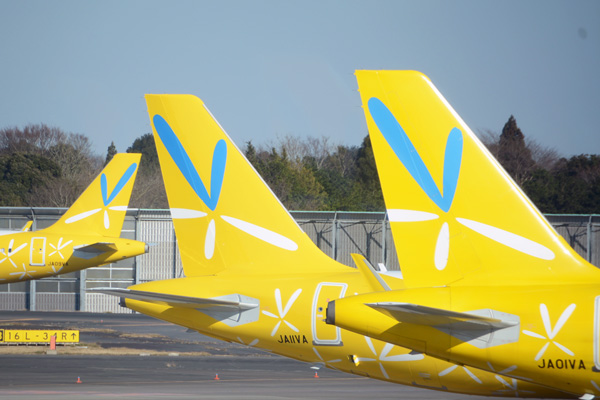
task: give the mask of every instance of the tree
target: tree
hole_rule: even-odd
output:
[[[498,160],[515,181],[518,185],[522,186],[524,182],[531,178],[531,174],[535,163],[534,162],[529,149],[525,144],[524,135],[518,127],[515,118],[511,115],[509,119],[503,128],[500,136],[498,150]]]
[[[26,198],[20,199],[28,205],[64,207],[69,206],[75,201],[81,192],[91,181],[98,171],[101,165],[98,157],[92,154],[90,141],[85,135],[64,132],[60,129],[42,124],[30,124],[21,129],[14,127],[0,130],[0,155],[15,155],[20,154],[31,161],[39,162],[43,159],[52,160],[59,168],[59,172],[55,174],[51,167],[48,177],[31,181],[25,176],[22,182],[31,185],[20,193],[26,193]]]
[[[361,210],[372,211],[380,211],[385,210],[385,206],[381,187],[374,157],[371,141],[368,134],[363,140],[362,144],[358,151],[357,158],[357,180],[359,185],[359,189],[363,197]]]
[[[142,154],[137,176],[132,193],[130,204],[131,207],[144,208],[168,208],[168,201],[166,195],[164,184],[157,152],[154,137],[150,132],[135,139],[132,145],[125,151],[128,153],[140,153]]]
[[[248,141],[245,152],[246,158],[251,162],[257,171],[284,205],[289,209],[294,210],[321,210],[324,206],[326,195],[321,185],[317,180],[312,170],[305,165],[300,161],[293,163],[288,158],[286,148],[282,149],[281,154],[273,147],[270,152],[263,150],[258,150]]]
[[[142,157],[140,163],[139,172],[143,174],[152,174],[160,170],[160,165],[156,148],[154,137],[152,133],[147,133],[137,138],[136,138],[131,146],[127,148],[126,153],[141,153]]]
[[[58,164],[51,159],[41,155],[18,152],[10,155],[5,154],[0,156],[0,206],[30,206],[49,205],[47,204],[38,204],[31,200],[31,196],[35,189],[39,187],[43,187],[50,182],[60,177],[61,170]]]
[[[113,140],[107,150],[107,153],[104,165],[106,166],[112,159],[117,153],[117,150]]]

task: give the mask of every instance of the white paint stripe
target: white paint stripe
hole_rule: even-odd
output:
[[[186,219],[199,218],[207,216],[207,213],[206,213],[196,210],[177,208],[171,208],[170,210],[172,217],[172,219]]]
[[[398,209],[388,209],[387,211],[390,222],[414,222],[432,220],[439,218],[439,216],[435,214],[427,212],[421,211]]]
[[[437,240],[434,257],[434,262],[437,270],[441,271],[445,269],[448,260],[450,243],[449,242],[449,227],[447,222],[444,222],[440,230]]]
[[[88,211],[76,215],[67,219],[65,222],[67,224],[73,223],[90,216],[95,214],[101,210],[100,208]]]
[[[507,231],[483,223],[462,218],[457,218],[458,222],[480,234],[509,247],[531,256],[545,260],[551,260],[555,258],[555,254],[548,248],[538,243],[531,240]]]
[[[109,207],[110,210],[117,211],[127,211],[128,208],[125,204],[125,206],[113,206]]]
[[[293,241],[284,236],[264,228],[245,221],[240,220],[236,218],[227,216],[221,216],[221,218],[233,226],[257,238],[280,248],[291,251],[294,251],[298,249],[298,245]]]

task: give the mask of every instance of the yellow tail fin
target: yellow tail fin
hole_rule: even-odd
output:
[[[146,95],[146,99],[178,243],[186,276],[195,276],[213,274],[228,269],[243,270],[247,272],[307,272],[322,271],[328,264],[333,268],[341,268],[319,250],[293,219],[210,113],[201,100],[191,95]]]
[[[94,180],[60,219],[46,230],[49,231],[72,232],[96,234],[109,237],[119,237],[127,209],[141,156],[141,154],[123,153],[116,154],[103,170]]]
[[[557,233],[461,119],[426,76],[416,71],[357,71],[356,75],[389,217],[401,267],[407,287],[439,286],[453,283],[464,284],[524,284],[563,280],[581,280],[596,270],[578,256]]]

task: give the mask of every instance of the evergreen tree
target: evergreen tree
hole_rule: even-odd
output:
[[[130,207],[147,208],[157,208],[161,209],[168,208],[168,204],[162,175],[154,138],[150,132],[135,139],[133,143],[126,151],[128,153],[140,153],[142,154],[137,176],[134,186],[130,203]]]
[[[535,164],[532,158],[531,152],[525,143],[524,136],[518,127],[515,118],[511,115],[509,119],[503,128],[500,136],[498,150],[498,160],[515,181],[520,186],[530,178]]]
[[[385,206],[381,187],[374,157],[371,141],[368,134],[363,140],[362,144],[358,151],[357,158],[357,180],[358,190],[362,198],[360,210],[371,211],[381,211],[385,210]]]
[[[108,164],[117,153],[117,150],[113,140],[107,150],[107,153],[104,165],[105,166]]]

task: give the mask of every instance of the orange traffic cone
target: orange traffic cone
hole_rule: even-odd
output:
[[[217,375],[219,374],[216,374],[214,380],[220,380],[219,376]]]
[[[79,384],[83,383],[82,382],[79,376],[78,377],[76,383]]]
[[[315,373],[314,378],[319,378],[318,373],[316,370]]]

